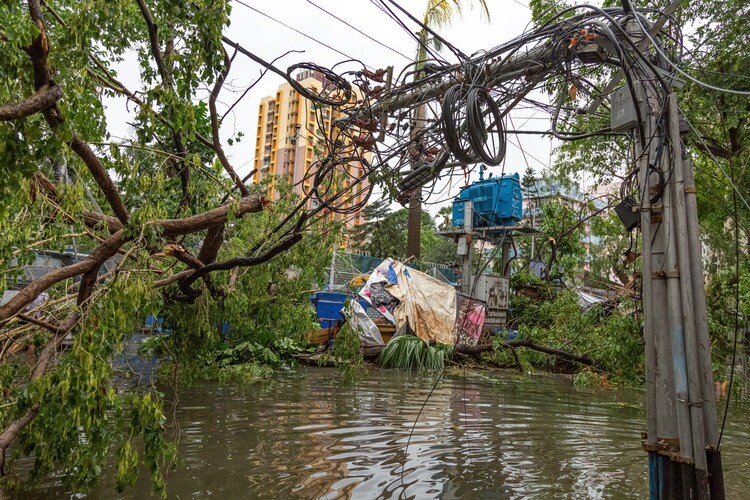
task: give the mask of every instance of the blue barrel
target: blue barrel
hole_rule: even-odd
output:
[[[316,315],[321,328],[329,328],[334,326],[336,321],[341,321],[343,318],[341,311],[348,296],[346,293],[333,291],[319,291],[310,296],[311,301],[316,311]]]

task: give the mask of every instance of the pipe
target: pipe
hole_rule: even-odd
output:
[[[683,323],[683,306],[681,301],[680,278],[678,270],[677,253],[678,238],[675,209],[675,191],[674,178],[666,186],[663,196],[664,201],[662,215],[663,219],[661,231],[666,233],[668,244],[665,255],[665,265],[663,269],[663,276],[666,282],[669,325],[669,332],[672,348],[672,355],[671,360],[673,367],[674,393],[676,400],[677,427],[679,440],[679,453],[680,457],[692,463],[695,457],[691,421],[688,378],[688,369],[686,355],[685,327]],[[691,471],[682,466],[683,478],[683,486],[686,492],[694,492],[695,485],[692,480],[694,476]],[[665,158],[666,154],[662,160],[663,171],[668,171]]]
[[[710,348],[707,320],[707,313],[700,236],[698,224],[694,174],[691,161],[687,158],[680,167],[676,165],[676,169],[681,169],[684,180],[688,246],[690,250],[690,267],[694,305],[695,334],[697,343],[704,429],[704,437],[706,445],[710,495],[712,499],[724,500],[725,495],[722,464],[718,442],[719,437]]]
[[[681,141],[679,133],[679,126],[677,98],[672,92],[669,96],[669,128],[672,156],[672,163],[674,168],[673,179],[670,185],[674,207],[672,220],[675,234],[679,274],[680,297],[682,304],[682,319],[687,369],[688,400],[692,433],[697,492],[699,498],[708,498],[707,468],[705,451],[704,429],[698,356],[694,314],[694,302],[688,243]]]

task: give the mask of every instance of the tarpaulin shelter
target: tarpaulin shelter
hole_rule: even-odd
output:
[[[358,294],[362,297],[396,326],[400,330],[406,323],[418,338],[427,341],[434,341],[449,345],[453,345],[456,316],[456,291],[454,287],[430,276],[391,259],[387,259],[374,269],[369,278]]]

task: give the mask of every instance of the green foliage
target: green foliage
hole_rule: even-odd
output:
[[[737,283],[733,269],[739,264],[741,289],[748,280],[747,247],[750,240],[750,208],[739,200],[735,209],[734,188],[742,195],[750,191],[750,178],[747,167],[750,163],[750,117],[745,96],[712,90],[688,80],[683,88],[675,89],[681,112],[692,125],[686,137],[687,154],[694,164],[699,218],[707,279],[709,325],[716,380],[726,380],[728,359],[734,334],[734,287]],[[747,91],[750,62],[750,47],[745,43],[750,6],[744,1],[713,2],[709,0],[683,2],[674,15],[681,25],[677,27],[668,22],[664,48],[679,67],[698,79],[716,87]],[[569,179],[583,176],[600,186],[621,178],[631,167],[631,145],[627,139],[602,136],[561,144],[550,172],[555,177]],[[615,222],[608,228],[604,228],[605,248],[592,263],[595,273],[604,279],[610,270],[624,283],[626,276],[618,260],[620,252],[632,245],[623,237],[617,237]],[[566,1],[550,0],[531,0],[530,5],[535,24],[540,25],[572,3]],[[606,113],[599,116],[588,114],[570,115],[572,129],[593,130],[606,123],[608,117]],[[611,70],[598,70],[587,75],[587,79],[600,87],[612,79]],[[678,35],[678,29],[685,34],[685,49],[674,49],[668,39]],[[740,307],[745,315],[749,297],[741,290]],[[739,230],[740,262],[734,257],[737,228]],[[639,252],[635,244],[631,250]]]
[[[577,294],[564,290],[550,290],[552,294],[548,300],[540,300],[516,293],[511,296],[512,315],[510,320],[518,329],[518,340],[528,339],[537,344],[587,356],[592,360],[597,371],[606,373],[610,382],[622,385],[640,385],[644,374],[644,352],[640,324],[629,312],[634,310],[634,303],[621,303],[619,310],[605,311],[598,305],[585,312],[581,310]],[[517,349],[523,364],[528,363],[538,368],[553,371],[560,370],[581,369],[578,365],[567,366],[561,361],[539,352]]]
[[[527,373],[531,373],[533,368],[525,354],[524,350],[515,349],[515,357],[513,350],[504,345],[505,339],[498,335],[492,336],[492,350],[487,353],[483,353],[483,357],[491,359],[497,365],[504,368],[509,368],[518,369],[520,364],[520,371]]]
[[[713,366],[714,378],[717,382],[728,381],[730,373],[730,366],[728,362],[731,358],[735,342],[735,322],[737,318],[737,345],[738,353],[736,357],[738,363],[744,364],[741,358],[750,352],[750,335],[746,334],[750,309],[750,264],[746,256],[741,256],[739,271],[739,282],[735,276],[734,266],[715,271],[706,289],[708,312],[708,320]],[[739,289],[739,312],[735,307],[737,289]],[[733,384],[737,382],[739,377],[735,376]],[[739,388],[744,387],[740,381]],[[739,318],[735,317],[739,313]]]
[[[152,281],[187,268],[164,249],[167,243],[197,254],[207,233],[199,231],[168,243],[152,221],[201,213],[219,205],[226,194],[234,205],[238,196],[205,138],[213,135],[204,90],[212,88],[225,62],[221,37],[229,21],[231,2],[155,0],[145,2],[157,26],[163,69],[156,64],[147,24],[137,2],[126,0],[54,0],[40,3],[49,50],[46,63],[54,82],[64,90],[57,106],[63,123],[50,126],[41,113],[0,124],[0,271],[0,291],[28,280],[22,269],[35,260],[37,250],[61,251],[73,243],[79,252],[89,252],[112,234],[102,225],[86,224],[84,214],[114,213],[89,168],[70,147],[73,136],[88,144],[112,179],[130,215],[121,252],[83,304],[75,303],[81,280],[67,279],[50,288],[44,319],[52,323],[79,312],[82,316],[70,335],[72,346],[56,354],[44,375],[30,382],[25,365],[0,364],[0,420],[4,425],[38,409],[38,415],[18,436],[13,455],[34,455],[34,479],[62,470],[66,487],[84,492],[94,485],[107,458],[117,457],[118,490],[134,483],[138,469],[150,470],[155,491],[164,495],[163,473],[173,462],[173,448],[163,440],[164,418],[160,396],[153,387],[137,390],[115,387],[113,361],[147,314],[164,315],[170,334],[149,341],[149,351],[163,358],[166,370],[187,380],[212,376],[224,380],[254,380],[288,364],[291,354],[305,346],[304,334],[317,327],[306,293],[321,282],[337,225],[313,225],[311,238],[268,263],[236,273],[221,272],[193,285],[203,293],[191,305],[172,301],[179,288],[157,289]],[[27,99],[38,87],[28,47],[40,33],[25,3],[0,1],[0,106]],[[281,199],[271,211],[226,223],[219,259],[260,255],[279,242],[278,221],[298,200],[290,195],[291,187],[276,183]],[[55,337],[12,319],[9,326],[22,332],[5,344],[35,348],[37,355]],[[132,132],[125,138],[110,137],[105,110],[120,103]],[[135,60],[137,73],[121,79],[116,69]],[[31,179],[37,172],[56,182],[53,196],[47,194],[48,185]],[[216,327],[224,321],[232,322],[231,334],[222,339]],[[62,164],[67,168],[67,178],[55,176]],[[180,175],[188,165],[189,179]]]
[[[133,436],[142,435],[143,443],[143,461],[148,467],[151,474],[153,491],[162,496],[166,496],[166,486],[163,475],[163,469],[167,466],[173,466],[176,461],[176,448],[174,444],[165,442],[163,434],[163,427],[165,420],[162,410],[162,403],[154,393],[148,393],[142,397],[131,394],[127,396],[127,401],[130,408],[130,420],[129,424],[130,438],[121,445],[117,452],[117,490],[121,492],[128,486],[133,486],[137,477],[137,469],[139,454],[133,443]]]
[[[177,378],[182,383],[189,384],[196,380],[257,380],[288,364],[290,357],[306,348],[305,335],[319,327],[308,294],[324,281],[324,270],[330,261],[331,249],[335,243],[335,224],[320,221],[312,227],[308,237],[268,262],[246,269],[212,275],[212,285],[226,290],[235,287],[228,293],[216,294],[204,293],[192,304],[176,302],[163,309],[164,327],[170,333],[149,343],[152,354],[169,359],[162,370],[164,375]],[[264,212],[253,217],[237,220],[225,232],[226,243],[220,253],[220,257],[242,254],[261,247],[260,251],[272,242],[272,230],[278,223],[278,213],[288,209],[298,200],[289,187],[278,179],[275,186],[283,196],[276,205],[277,213]],[[220,334],[221,326],[226,321],[231,327],[224,337]]]
[[[532,13],[532,18],[536,25],[541,25],[551,20],[559,12],[569,6],[565,1],[559,0],[529,0],[529,7]],[[569,14],[565,17],[568,17],[572,14]]]
[[[34,454],[35,460],[31,474],[33,478],[41,478],[60,468],[65,471],[64,483],[69,487],[85,491],[95,484],[101,472],[101,467],[114,449],[118,448],[118,487],[133,483],[141,463],[151,471],[153,489],[158,494],[164,495],[163,471],[174,463],[174,447],[166,442],[163,436],[165,421],[159,396],[154,392],[119,394],[113,383],[113,358],[121,349],[140,319],[140,311],[154,308],[160,300],[148,281],[139,276],[125,273],[116,279],[90,309],[74,332],[74,341],[71,350],[61,357],[55,370],[20,389],[13,419],[38,406],[39,414],[21,435],[17,454]],[[143,443],[144,453],[139,457],[133,444],[137,439]]]
[[[576,373],[573,378],[573,384],[576,389],[586,389],[602,387],[603,383],[602,377],[587,367]]]
[[[386,346],[378,358],[378,364],[385,368],[393,368],[405,370],[434,371],[443,369],[445,365],[445,360],[451,356],[453,351],[453,346],[438,344],[432,345],[412,335],[402,335],[392,339]]]
[[[349,322],[346,322],[335,336],[332,352],[334,364],[341,374],[344,382],[352,382],[357,380],[365,375],[367,371],[364,364],[362,345],[357,331],[353,328]]]
[[[363,211],[364,223],[355,228],[352,233],[353,249],[362,251],[374,256],[384,257],[404,258],[406,253],[407,230],[408,220],[408,209],[401,209],[391,213],[387,200],[381,200],[368,205]],[[441,264],[446,263],[452,263],[456,261],[456,244],[450,239],[437,235],[434,221],[428,212],[422,210],[421,217],[421,252],[423,261]]]

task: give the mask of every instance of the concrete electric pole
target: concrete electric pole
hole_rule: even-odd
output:
[[[635,128],[635,156],[639,169],[640,219],[642,234],[642,297],[645,320],[647,415],[647,431],[642,445],[649,452],[650,498],[724,498],[723,476],[718,441],[717,418],[710,355],[703,273],[692,165],[683,158],[677,98],[665,76],[644,64],[632,69],[634,78],[630,96],[641,117]],[[632,39],[643,41],[647,39],[641,23],[631,19],[625,27]]]

